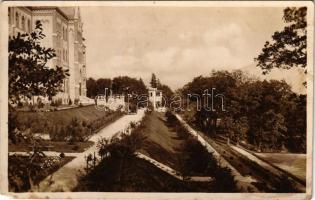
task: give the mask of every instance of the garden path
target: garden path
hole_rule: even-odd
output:
[[[68,192],[74,189],[78,182],[77,178],[80,173],[84,173],[84,169],[86,164],[86,160],[85,159],[87,155],[97,153],[97,141],[101,138],[110,138],[119,132],[125,130],[129,126],[130,122],[138,122],[143,118],[144,114],[144,110],[140,109],[137,114],[131,115],[126,115],[99,131],[99,132],[90,138],[90,141],[94,141],[96,143],[85,151],[81,153],[77,153],[75,158],[52,174],[47,177],[41,182],[39,184],[34,190],[40,192]],[[66,152],[66,156],[68,155]]]

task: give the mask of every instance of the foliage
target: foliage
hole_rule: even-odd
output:
[[[184,139],[184,142],[179,149],[180,153],[178,157],[178,164],[180,167],[180,171],[183,177],[196,175],[199,176],[210,176],[214,178],[214,182],[211,182],[211,187],[213,191],[218,192],[233,192],[237,190],[235,181],[233,176],[228,168],[221,167],[219,163],[216,159],[213,154],[208,152],[207,148],[200,143],[195,137],[193,137],[172,112],[168,111],[165,114],[167,118],[167,121],[171,127],[175,128],[176,133],[180,138]]]
[[[70,112],[74,112],[69,115],[69,111],[58,111],[58,113],[44,112],[28,113],[30,112],[17,112],[9,111],[9,137],[12,142],[18,142],[15,136],[17,131],[24,132],[28,130],[32,133],[41,133],[50,135],[51,140],[56,141],[66,141],[77,142],[86,140],[89,137],[103,127],[116,120],[122,116],[122,112],[104,113],[95,113],[93,109],[92,111],[87,107],[83,107],[81,112],[74,110]],[[82,117],[82,113],[86,114],[90,114],[97,115],[92,118],[88,120],[85,120],[86,116]],[[58,117],[53,117],[52,115],[56,115]],[[75,109],[79,110],[82,108],[77,108]],[[77,117],[81,115],[81,118]]]
[[[263,70],[263,74],[266,74],[272,70],[270,69],[277,68],[290,69],[294,67],[305,69],[307,61],[307,54],[306,50],[307,40],[307,33],[306,29],[307,25],[306,19],[307,9],[306,7],[289,7],[284,9],[284,13],[283,20],[287,24],[281,32],[276,31],[272,37],[273,41],[271,42],[267,41],[264,46],[261,53],[255,60],[257,61],[257,65]]]
[[[118,76],[120,77],[115,77],[112,81],[112,89],[114,94],[131,94],[131,95],[135,94],[139,95],[146,94],[148,93],[146,87],[143,82],[142,79],[137,80],[136,78],[131,78],[127,76]]]
[[[158,84],[158,79],[157,79],[155,74],[153,73],[152,72],[151,81],[150,79],[150,84],[152,88],[157,88]]]
[[[80,100],[77,98],[74,99],[74,104],[77,105],[79,105]]]
[[[110,91],[109,89],[111,89],[112,81],[111,79],[101,78],[97,80],[93,79],[94,78],[89,78],[87,81],[86,85],[87,89],[87,96],[91,98],[95,98],[97,95],[104,94],[105,92],[105,88],[107,88],[106,93],[106,95],[109,95]]]
[[[162,93],[163,99],[167,102],[162,102],[163,106],[169,107],[171,102],[171,98],[173,97],[174,93],[169,86],[163,84],[159,82],[158,81],[157,89],[162,91]]]
[[[42,31],[42,26],[38,21],[36,24],[35,31],[29,34],[22,34],[18,33],[18,35],[9,38],[9,98],[11,102],[19,101],[22,96],[30,99],[34,96],[46,96],[50,99],[60,91],[64,78],[69,75],[67,70],[64,70],[60,67],[48,68],[47,63],[56,56],[55,51],[51,48],[46,48],[41,46],[40,43],[45,36]]]
[[[190,134],[186,128],[180,123],[176,117],[171,111],[167,111],[165,114],[168,125],[168,126],[173,127],[174,131],[176,132],[179,137],[179,138],[187,140],[189,139]]]
[[[306,96],[297,94],[292,91],[290,86],[284,81],[271,80],[269,81],[262,81],[252,78],[245,74],[239,71],[228,72],[226,71],[213,71],[210,76],[204,77],[197,77],[191,82],[185,85],[182,90],[183,97],[190,93],[202,95],[206,89],[216,88],[214,95],[220,94],[224,94],[224,106],[225,110],[220,109],[221,105],[220,99],[214,98],[214,110],[205,109],[205,104],[203,99],[201,102],[201,109],[195,110],[188,120],[201,130],[209,134],[223,134],[236,143],[244,142],[255,146],[257,150],[268,151],[276,151],[287,150],[291,152],[305,152],[306,136]],[[189,104],[195,105],[197,99],[191,98]]]
[[[38,186],[39,182],[62,166],[73,158],[68,157],[48,157],[43,155],[39,155],[35,156],[36,155],[24,156],[13,155],[8,157],[8,163],[9,161],[8,169],[9,191],[12,192],[27,192],[31,190],[33,186]]]
[[[81,141],[80,142],[86,141],[88,135],[86,133],[89,131],[85,130],[85,127],[83,127],[81,121],[79,121],[75,116],[71,121],[66,127],[66,131],[67,139],[69,142]]]
[[[69,98],[68,103],[68,105],[72,105],[72,101],[71,98]]]

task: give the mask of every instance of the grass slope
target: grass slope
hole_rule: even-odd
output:
[[[147,161],[135,157],[127,160],[123,171],[119,170],[120,163],[120,159],[104,159],[91,173],[79,180],[79,184],[75,190],[76,191],[106,192],[212,192],[213,188],[210,183],[204,183],[184,182],[177,179],[157,168]]]
[[[18,112],[18,121],[22,121],[28,118],[33,117],[38,114],[40,117],[46,118],[57,124],[67,124],[75,117],[79,119],[81,121],[93,121],[101,117],[109,115],[108,114],[108,112],[97,110],[94,105],[90,105],[92,106],[77,107],[77,108],[70,109],[51,112]]]
[[[177,137],[177,133],[170,128],[166,126],[166,119],[163,113],[152,112],[147,118],[145,123],[146,125],[143,131],[147,137],[147,140],[144,146],[140,151],[145,154],[159,161],[176,169],[177,168],[176,164],[177,160],[176,158],[179,152],[177,151],[180,147],[180,146],[184,141]]]

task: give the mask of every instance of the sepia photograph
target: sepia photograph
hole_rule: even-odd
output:
[[[310,199],[312,183],[313,59],[313,3],[307,2],[151,2],[7,2],[1,3],[1,50],[2,78],[1,95],[1,193],[11,198],[107,198],[116,194],[125,199],[160,199],[179,194],[181,199],[192,198],[196,199],[226,197],[233,199],[249,198],[258,192],[257,199],[269,194],[268,199]]]

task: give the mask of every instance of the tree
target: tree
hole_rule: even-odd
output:
[[[118,76],[120,77],[115,77],[112,82],[112,89],[115,94],[135,94],[139,95],[146,94],[148,93],[146,88],[142,80],[142,79],[137,80],[136,78],[132,78],[127,76]]]
[[[54,49],[41,46],[40,42],[45,36],[42,31],[42,26],[40,22],[36,22],[36,26],[34,32],[27,34],[20,34],[9,38],[9,98],[11,102],[15,102],[19,101],[21,97],[26,97],[30,99],[35,95],[46,96],[50,99],[59,92],[63,90],[61,88],[64,78],[69,75],[68,70],[64,70],[60,67],[56,66],[53,68],[48,68],[47,63],[56,56]]]
[[[96,94],[94,95],[105,94],[105,88],[107,88],[106,93],[107,97],[109,95],[112,83],[111,79],[105,78],[101,78],[97,80],[96,83]]]
[[[271,42],[267,41],[264,46],[261,53],[255,60],[257,62],[257,66],[263,70],[263,74],[266,74],[271,71],[271,69],[275,68],[290,69],[294,67],[304,68],[306,74],[307,54],[306,50],[307,38],[307,33],[306,29],[307,25],[306,19],[307,7],[289,7],[284,10],[284,14],[283,18],[285,23],[287,23],[283,30],[279,32],[275,32],[272,37],[273,41]]]
[[[150,84],[152,88],[157,88],[158,82],[158,81],[155,74],[153,72],[152,74]]]
[[[223,134],[235,142],[243,142],[251,144],[258,149],[275,151],[276,150],[287,150],[291,152],[305,152],[306,142],[306,95],[299,95],[293,92],[290,86],[284,81],[273,80],[267,81],[262,81],[251,78],[239,71],[228,72],[226,71],[213,71],[210,76],[204,77],[200,76],[195,78],[181,90],[184,96],[190,93],[202,95],[205,89],[217,88],[215,94],[223,94],[225,111],[222,111],[215,103],[214,110],[205,109],[203,101],[201,101],[201,108],[188,111],[184,114],[189,117],[188,121],[192,122],[198,128],[208,134]],[[187,102],[193,106],[196,102],[196,98],[192,98]],[[217,123],[218,119],[220,119],[220,123]]]
[[[173,92],[169,86],[159,83],[161,84],[158,87],[158,89],[162,91],[162,95],[164,99],[167,102],[163,102],[163,105],[167,107],[170,105],[171,101],[171,99],[174,93]],[[167,105],[164,105],[165,104]]]
[[[92,78],[89,78],[86,83],[87,91],[87,97],[91,98],[95,98],[96,94],[97,96],[96,80]]]

